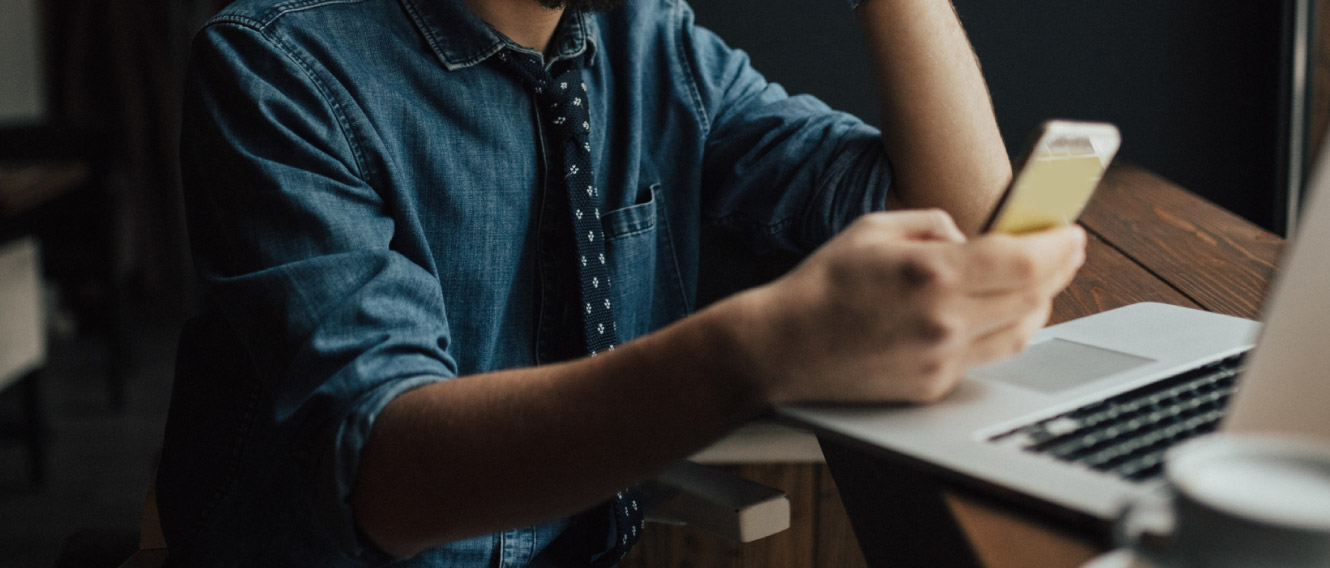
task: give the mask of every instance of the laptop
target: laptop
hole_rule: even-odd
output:
[[[1169,447],[1216,430],[1276,432],[1330,439],[1330,288],[1330,146],[1322,149],[1299,231],[1286,252],[1263,316],[1266,326],[1244,319],[1158,303],[1136,304],[1044,328],[1021,354],[1005,361],[972,369],[952,394],[934,405],[877,407],[794,406],[778,408],[776,414],[833,439],[882,456],[925,464],[965,481],[1052,506],[1051,510],[1099,520],[1113,520],[1124,504],[1162,481],[1162,457]]]

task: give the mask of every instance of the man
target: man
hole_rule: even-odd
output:
[[[1013,354],[1046,321],[1051,301],[1083,259],[1084,235],[1078,229],[969,239],[1011,175],[982,78],[951,6],[944,0],[871,0],[856,8],[874,60],[885,133],[807,97],[789,97],[750,68],[746,58],[700,27],[682,0],[243,0],[213,19],[197,38],[187,91],[182,157],[190,226],[208,309],[184,331],[158,487],[161,514],[173,561],[195,566],[369,566],[399,560],[410,566],[612,565],[638,535],[636,502],[622,491],[776,404],[802,401],[927,402],[942,397],[969,366]],[[759,248],[782,248],[812,254],[786,277],[694,312],[702,225],[726,227]]]

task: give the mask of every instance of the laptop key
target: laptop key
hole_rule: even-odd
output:
[[[1237,355],[1059,415],[1017,428],[990,438],[992,442],[1009,445],[1114,474],[1132,481],[1146,480],[1162,471],[1163,456],[1168,448],[1179,442],[1215,430],[1234,387],[1244,356]]]

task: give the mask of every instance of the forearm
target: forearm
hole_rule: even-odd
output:
[[[357,520],[372,539],[391,553],[406,556],[432,545],[567,515],[603,500],[698,449],[763,409],[762,393],[731,371],[734,366],[730,315],[713,309],[599,356],[561,364],[492,373],[442,382],[406,393],[389,404],[376,423],[363,456],[353,503]]]
[[[731,297],[673,325],[598,356],[560,364],[459,378],[409,391],[388,404],[376,422],[362,454],[352,505],[359,527],[384,550],[403,557],[437,544],[579,512],[687,455],[771,405],[813,401],[864,403],[935,401],[952,388],[966,368],[1013,354],[1046,320],[1052,297],[1067,284],[1083,257],[1084,234],[1076,227],[1018,237],[994,236],[966,241],[947,216],[936,211],[866,214],[782,278]]]
[[[885,148],[894,165],[893,206],[912,208],[939,207],[949,212],[963,231],[972,234],[977,231],[1011,177],[1010,162],[998,130],[989,94],[974,54],[949,0],[870,0],[855,10],[873,62]]]

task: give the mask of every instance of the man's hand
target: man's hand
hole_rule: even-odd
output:
[[[875,402],[896,401],[926,402],[937,400],[951,390],[969,367],[1016,354],[1047,321],[1053,298],[1068,284],[1084,259],[1085,234],[1078,226],[1023,236],[990,235],[967,241],[948,215],[938,210],[870,214],[862,218],[782,279],[736,298],[743,321],[740,345],[760,389],[771,403],[805,401]]]
[[[736,296],[597,357],[439,382],[404,393],[384,408],[363,454],[353,501],[360,528],[383,549],[402,558],[437,544],[566,515],[584,508],[686,456],[774,404],[798,401],[933,401],[947,393],[967,367],[1016,352],[1047,319],[1051,298],[1066,285],[1083,259],[1084,232],[1074,227],[1024,237],[989,236],[967,241],[946,214],[937,210],[866,215],[777,282]]]

